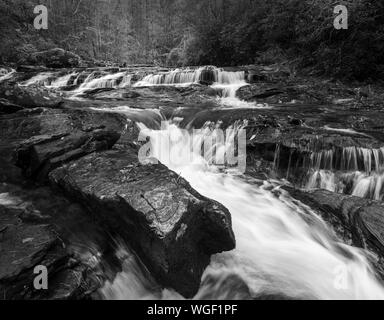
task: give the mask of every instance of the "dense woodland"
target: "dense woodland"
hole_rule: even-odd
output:
[[[224,66],[255,63],[270,63],[287,60],[292,61],[303,67],[313,67],[317,72],[344,78],[352,78],[360,80],[379,78],[383,76],[384,54],[384,2],[375,0],[351,0],[343,1],[323,0],[33,0],[0,0],[1,19],[0,24],[1,40],[0,53],[3,63],[15,62],[28,53],[55,47],[60,47],[78,54],[83,58],[131,64],[146,63],[174,66],[210,64]],[[49,11],[49,30],[35,30],[33,26],[33,8],[38,4],[45,4]],[[333,26],[334,15],[333,10],[336,4],[345,4],[349,10],[349,30],[336,30]]]

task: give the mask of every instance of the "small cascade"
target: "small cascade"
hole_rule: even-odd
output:
[[[322,169],[327,170],[356,171],[363,171],[367,174],[384,169],[384,148],[378,149],[373,149],[357,147],[347,147],[340,150],[325,150],[311,154],[311,168],[318,170]]]
[[[265,106],[255,103],[251,103],[241,100],[236,97],[236,93],[240,88],[248,85],[245,79],[245,71],[239,71],[233,72],[210,66],[207,66],[196,69],[176,69],[172,71],[156,74],[147,75],[143,80],[138,82],[134,85],[135,87],[156,86],[187,86],[200,83],[212,85],[210,86],[220,92],[220,96],[218,97],[218,101],[221,106],[240,108],[265,108]]]
[[[132,83],[132,81],[133,75],[131,74],[125,74],[123,77],[121,82],[119,86],[121,88],[130,87]]]
[[[182,85],[186,86],[191,85],[198,82],[207,77],[206,73],[212,73],[211,77],[215,78],[214,73],[216,71],[208,67],[203,67],[196,69],[176,69],[172,71],[158,74],[154,74],[148,75],[141,81],[135,84],[135,87],[149,86],[164,85]]]
[[[168,85],[186,85],[184,86],[200,83],[212,83],[214,87],[218,87],[224,91],[223,96],[229,97],[234,95],[238,88],[247,85],[245,78],[245,71],[233,72],[225,71],[222,69],[210,66],[206,66],[196,69],[176,69],[172,71],[148,75],[141,81],[135,84],[136,87],[145,86]]]
[[[335,192],[344,193],[366,198],[377,200],[382,200],[384,196],[384,190],[383,186],[384,178],[384,148],[374,149],[355,147],[345,147],[341,151],[327,150],[311,154],[310,172],[306,187],[308,189],[320,188]]]
[[[236,94],[237,90],[244,86],[248,85],[245,80],[245,73],[244,71],[234,72],[230,72],[219,70],[217,73],[217,80],[215,84],[212,86],[215,88],[222,89],[222,97],[225,98],[236,98]]]
[[[315,170],[310,176],[306,186],[307,189],[324,189],[329,191],[336,192],[338,191],[337,188],[335,181],[335,175],[332,171],[322,170]]]
[[[80,73],[73,79],[73,83],[71,83],[75,86],[78,86],[85,82],[92,74],[93,77],[94,73],[94,72],[91,73],[84,71]]]
[[[273,166],[273,170],[276,172],[277,172],[279,168],[280,158],[280,150],[281,146],[280,144],[276,144],[276,148],[274,156]]]
[[[112,74],[103,75],[100,77],[100,72],[94,72],[88,75],[88,76],[76,91],[81,93],[88,90],[92,89],[105,88],[117,88],[123,84],[124,87],[127,84],[129,78],[129,82],[130,84],[130,79],[126,72],[120,72]],[[124,83],[122,82],[127,81]]]
[[[54,78],[54,74],[51,72],[42,72],[44,73],[40,73],[30,79],[20,83],[20,86],[26,86],[24,87],[35,85],[41,85],[48,86],[50,83],[53,76]]]
[[[52,81],[48,86],[48,87],[53,88],[61,88],[69,85],[69,84],[71,80],[72,79],[78,75],[77,71],[72,73],[68,74],[60,77],[55,80]]]
[[[321,168],[327,169],[328,170],[332,170],[333,168],[334,153],[333,150],[326,150],[328,151],[324,151],[316,153],[311,154],[311,167],[316,169],[317,171]]]
[[[216,82],[211,87],[221,91],[221,97],[218,98],[219,103],[223,106],[227,107],[244,108],[265,108],[266,106],[262,104],[258,104],[254,102],[249,102],[241,100],[236,96],[237,91],[242,87],[249,85],[245,80],[245,71],[231,72],[225,71],[221,69],[217,71],[216,78]]]

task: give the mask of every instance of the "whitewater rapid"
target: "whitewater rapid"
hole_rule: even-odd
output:
[[[208,298],[213,299],[228,299],[245,297],[240,293],[236,295],[239,283],[244,282],[252,298],[271,296],[304,299],[384,299],[384,290],[367,258],[367,252],[344,244],[339,240],[322,219],[309,208],[292,200],[286,192],[281,190],[278,182],[263,182],[247,179],[241,175],[224,173],[197,156],[192,159],[188,156],[176,165],[168,161],[167,152],[172,152],[182,157],[190,153],[190,145],[186,144],[183,137],[186,133],[181,131],[175,124],[170,124],[161,131],[142,128],[151,139],[152,145],[151,156],[156,157],[171,169],[182,176],[200,193],[225,205],[231,213],[237,246],[235,250],[213,256],[210,264],[203,276],[201,289],[194,299]],[[101,292],[106,299],[171,299],[182,298],[171,290],[160,290],[151,278],[139,268],[132,255],[128,255],[123,272],[112,282],[107,283]],[[170,150],[160,149],[159,139],[163,139],[165,134],[170,136]],[[235,284],[228,279],[236,279]]]

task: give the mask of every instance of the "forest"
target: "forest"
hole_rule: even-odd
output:
[[[0,0],[0,11],[2,18],[0,25],[2,41],[0,55],[5,62],[15,62],[31,52],[58,47],[77,53],[83,58],[130,64],[153,64],[173,67],[191,65],[212,65],[227,66],[256,63],[277,62],[284,60],[294,61],[301,67],[314,67],[317,73],[360,80],[380,78],[382,74],[384,43],[384,2],[371,0],[348,0],[336,2],[329,0],[142,0]],[[46,5],[49,13],[49,30],[35,30],[33,26],[33,8],[38,4]],[[348,9],[349,28],[345,30],[336,30],[333,25],[334,16],[333,9],[337,4],[344,4]]]

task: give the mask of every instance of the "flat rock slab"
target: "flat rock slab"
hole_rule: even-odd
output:
[[[220,204],[199,194],[182,178],[161,164],[142,165],[138,163],[136,150],[124,151],[113,150],[89,155],[55,170],[50,175],[51,182],[65,192],[67,196],[81,202],[101,218],[112,232],[124,238],[132,247],[161,285],[173,288],[186,297],[192,297],[198,290],[204,269],[209,263],[211,254],[234,249],[235,243],[229,211]]]

